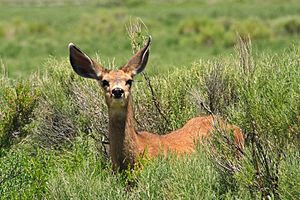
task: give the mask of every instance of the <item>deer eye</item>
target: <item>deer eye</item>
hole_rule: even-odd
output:
[[[102,86],[104,87],[108,87],[109,86],[109,82],[106,80],[102,80]]]
[[[133,82],[133,81],[134,80],[130,79],[126,81],[126,85],[127,85],[131,86]]]

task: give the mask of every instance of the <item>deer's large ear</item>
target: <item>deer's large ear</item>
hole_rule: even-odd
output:
[[[96,79],[98,80],[101,76],[101,75],[105,70],[103,67],[95,62],[90,58],[83,52],[72,43],[70,43],[69,46],[69,55],[70,63],[74,71],[79,75],[86,78],[91,78]]]
[[[151,36],[149,36],[148,40],[145,46],[136,53],[122,69],[123,71],[127,72],[131,71],[132,75],[135,75],[141,73],[145,68],[148,60],[150,47],[151,41]]]

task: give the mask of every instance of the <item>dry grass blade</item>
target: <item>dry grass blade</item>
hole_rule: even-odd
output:
[[[250,36],[246,37],[245,38],[239,35],[238,34],[238,39],[236,47],[236,50],[238,54],[239,58],[239,67],[244,70],[243,71],[244,75],[250,75],[250,78],[253,74],[255,69],[254,66],[254,62],[252,56],[252,45],[251,41]]]
[[[147,27],[143,21],[139,18],[138,18],[134,20],[130,20],[129,24],[126,27],[127,32],[130,40],[133,52],[133,54],[137,52],[144,44],[144,42],[147,38],[149,34],[148,31]],[[144,72],[142,74],[151,93],[152,102],[157,110],[159,115],[162,117],[166,124],[169,124],[169,121],[166,116],[163,112],[161,108],[160,103],[158,100],[154,91],[154,88],[148,75]],[[139,125],[140,125],[140,121],[136,120]]]
[[[136,20],[130,20],[130,21],[126,27],[127,32],[129,39],[130,39],[133,52],[133,54],[137,52],[144,44],[144,42],[148,35],[148,31],[147,27],[144,22],[139,18],[134,19]]]

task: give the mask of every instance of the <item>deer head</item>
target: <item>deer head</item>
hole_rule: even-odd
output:
[[[141,49],[131,58],[127,64],[117,70],[108,70],[93,60],[87,55],[72,43],[69,44],[70,62],[74,71],[79,75],[86,78],[91,78],[97,80],[100,84],[104,91],[107,105],[111,108],[114,107],[126,107],[128,100],[130,96],[130,91],[133,81],[134,76],[142,72],[145,68],[148,60],[149,52],[151,42],[151,38],[150,36],[145,46]]]

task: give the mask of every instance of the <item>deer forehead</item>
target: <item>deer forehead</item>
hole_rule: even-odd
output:
[[[126,82],[127,80],[132,79],[132,76],[122,70],[113,70],[115,71],[110,71],[107,73],[103,75],[102,80],[106,80],[112,83],[117,83],[117,84],[122,82]]]

